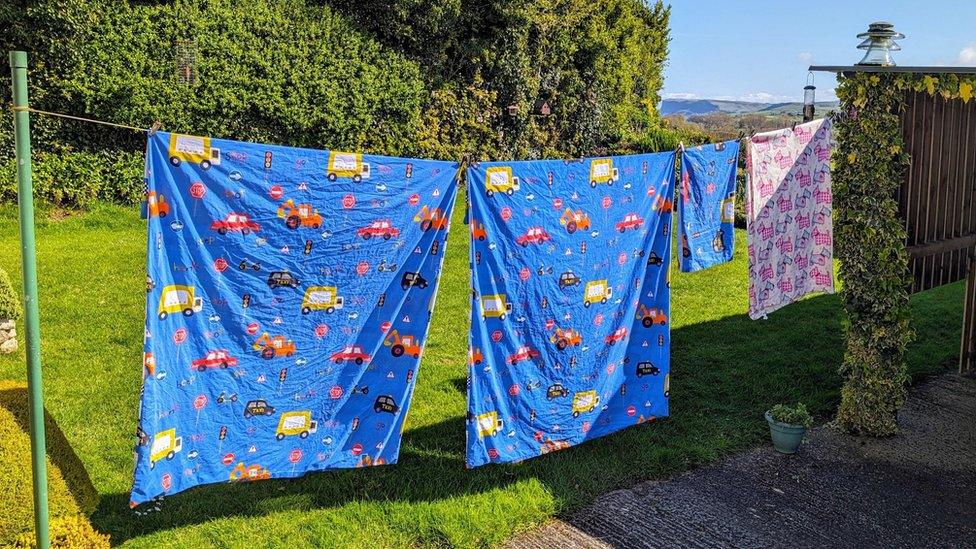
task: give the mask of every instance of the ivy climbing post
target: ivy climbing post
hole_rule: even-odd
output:
[[[908,161],[904,148],[899,116],[903,94],[898,75],[886,73],[854,73],[842,77],[837,92],[843,110],[835,124],[838,146],[835,153],[833,179],[835,198],[835,245],[843,284],[842,297],[847,312],[845,357],[840,371],[845,378],[837,420],[839,426],[852,433],[882,436],[897,433],[896,413],[905,400],[907,379],[905,351],[913,336],[909,321],[908,264],[905,229],[899,217],[895,193],[903,180]]]

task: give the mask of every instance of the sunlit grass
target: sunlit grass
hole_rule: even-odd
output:
[[[89,212],[56,220],[44,213],[37,226],[46,406],[82,462],[102,501],[91,520],[98,529],[131,546],[403,546],[430,544],[469,546],[500,543],[514,533],[585,502],[598,493],[642,479],[664,477],[764,441],[766,426],[761,413],[775,402],[802,400],[821,421],[829,418],[837,404],[841,380],[836,372],[843,355],[840,299],[836,296],[814,297],[770,315],[766,322],[747,319],[745,253],[726,265],[690,275],[673,272],[671,418],[513,466],[464,467],[465,364],[469,291],[467,236],[462,207],[456,209],[441,288],[398,466],[320,473],[294,480],[202,487],[165,500],[161,512],[136,517],[128,508],[133,438],[139,398],[145,270],[145,230],[136,210],[100,205]],[[932,373],[957,360],[962,288],[957,284],[917,295],[912,301],[918,338],[909,354],[914,375]],[[20,262],[15,209],[0,207],[0,263],[19,284]],[[25,380],[23,352],[0,360],[0,379]],[[745,234],[737,231],[738,252],[744,251]]]

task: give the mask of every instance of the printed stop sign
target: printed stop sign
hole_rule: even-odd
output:
[[[283,188],[279,185],[272,185],[269,190],[269,195],[272,199],[277,200],[281,199],[284,193]]]
[[[200,182],[194,182],[190,187],[189,191],[191,196],[196,199],[202,199],[205,195],[207,191],[205,186]]]
[[[303,455],[302,451],[298,448],[294,448],[290,453],[288,458],[291,463],[298,463],[302,459]]]

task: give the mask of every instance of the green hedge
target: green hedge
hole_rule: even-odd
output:
[[[310,0],[253,0],[244,6],[232,0],[194,1],[43,0],[0,5],[0,47],[29,51],[31,103],[35,108],[77,114],[142,127],[158,119],[168,131],[305,147],[363,150],[381,154],[455,159],[467,154],[482,160],[506,158],[559,158],[673,149],[679,141],[694,142],[696,137],[663,126],[656,112],[668,42],[669,7],[636,0],[530,0],[514,3],[509,0],[334,0],[326,5]],[[137,132],[38,116],[31,116],[39,195],[64,206],[82,206],[97,198],[127,203],[137,199],[142,183],[134,162],[144,147],[144,137]],[[10,114],[0,114],[0,201],[12,200]],[[9,76],[0,76],[3,101],[9,101]],[[539,115],[543,100],[551,107],[551,116]],[[180,69],[189,65],[189,82]]]

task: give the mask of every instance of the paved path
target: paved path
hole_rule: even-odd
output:
[[[767,446],[664,481],[652,481],[604,495],[563,521],[554,521],[511,541],[509,548],[602,547],[976,547],[976,380],[951,374],[915,387],[899,418],[903,432],[895,437],[879,440],[850,437],[828,428],[815,429],[797,456],[780,456]]]

